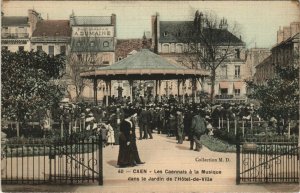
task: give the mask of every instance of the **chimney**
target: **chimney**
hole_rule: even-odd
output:
[[[157,28],[156,21],[157,23],[156,16],[157,15],[152,15],[151,18],[151,28],[152,40],[152,44],[151,46],[154,50],[154,52],[158,51],[155,49],[157,36]]]
[[[116,14],[113,13],[111,16],[111,23],[114,27],[114,37],[118,36],[117,35],[116,26]]]
[[[29,9],[28,12],[28,18],[31,30],[30,31],[30,37],[31,35],[36,28],[37,21],[38,22],[42,20],[41,14],[32,9]]]
[[[158,42],[160,35],[159,17],[159,13],[155,13],[157,14],[151,16],[151,21],[152,43],[151,47],[154,51],[154,53],[158,53],[158,43],[160,42]]]

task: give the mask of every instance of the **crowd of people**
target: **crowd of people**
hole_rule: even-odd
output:
[[[213,135],[213,130],[220,127],[220,120],[244,120],[246,125],[250,119],[258,121],[262,119],[258,116],[256,107],[251,104],[213,104],[208,102],[192,103],[194,102],[184,103],[179,102],[173,98],[165,102],[141,101],[132,103],[127,100],[119,103],[112,103],[108,106],[96,106],[86,103],[79,103],[75,104],[71,103],[63,104],[50,116],[48,112],[40,125],[44,132],[48,132],[50,128],[58,130],[62,128],[67,136],[70,132],[75,132],[96,131],[102,135],[103,146],[109,145],[113,147],[115,145],[120,145],[120,152],[118,162],[120,166],[125,167],[143,163],[139,157],[136,144],[136,140],[151,140],[157,135],[164,135],[176,139],[178,144],[182,144],[185,140],[189,141],[191,150],[200,151],[202,146],[200,138],[204,134]],[[285,126],[284,119],[277,120],[273,117],[268,121],[271,127],[277,128],[278,135],[283,134]],[[59,123],[56,127],[47,125],[51,120]],[[136,133],[136,127],[138,132]]]

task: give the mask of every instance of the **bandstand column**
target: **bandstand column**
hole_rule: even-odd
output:
[[[161,101],[161,80],[158,80],[158,96],[159,94],[158,99],[160,103]]]
[[[105,96],[106,100],[106,106],[108,106],[108,82],[106,79],[105,83],[106,87],[105,85],[105,94],[106,98]]]
[[[133,90],[133,80],[129,80],[130,92],[130,101],[132,104],[133,100],[133,92],[132,94]]]
[[[194,102],[197,102],[197,80],[198,79],[194,78]]]
[[[182,99],[183,105],[185,102],[185,92],[184,88],[186,80],[184,79],[183,78],[182,87]]]
[[[93,83],[94,98],[94,101],[95,105],[98,105],[97,100],[97,80],[98,79],[94,78]]]
[[[180,81],[178,78],[177,83],[177,90],[178,102],[180,102]]]
[[[112,94],[111,84],[112,86],[112,80],[110,80],[109,83],[109,95],[111,98]]]
[[[157,98],[158,92],[158,80],[155,80],[155,95]]]

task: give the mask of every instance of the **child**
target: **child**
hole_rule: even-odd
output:
[[[107,128],[107,144],[112,146],[112,148],[115,142],[114,131],[112,127],[108,121]]]

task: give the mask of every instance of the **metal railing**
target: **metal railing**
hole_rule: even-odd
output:
[[[23,38],[29,38],[29,34],[27,33],[1,33],[1,37],[4,38],[10,38],[14,39]]]
[[[297,142],[254,142],[256,143],[248,142],[244,143],[237,143],[236,147],[237,149],[237,175],[236,182],[237,184],[244,183],[299,183],[299,148]]]
[[[102,150],[102,136],[99,135],[87,138],[83,138],[75,135],[71,135],[62,139],[51,141],[44,139],[30,139],[32,140],[22,139],[12,143],[2,143],[1,164],[1,176],[3,184],[73,184],[94,183],[98,182],[99,186],[103,184],[103,173]]]

